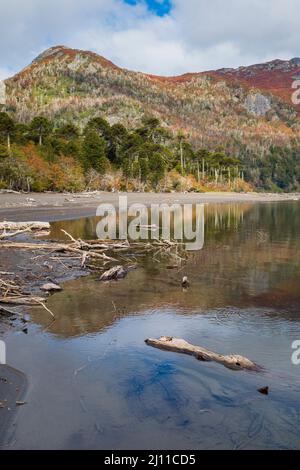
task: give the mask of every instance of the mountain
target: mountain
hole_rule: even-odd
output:
[[[293,82],[300,79],[300,58],[294,58],[288,61],[280,60],[276,60],[269,62],[246,67],[240,67],[237,69],[221,69],[214,72],[210,72],[210,75],[213,76],[242,85],[247,88],[251,89],[255,88],[274,95],[282,99],[288,104],[292,104]],[[300,104],[296,108],[300,113]]]
[[[289,61],[275,61],[259,65],[184,75],[177,77],[160,77],[122,69],[106,59],[92,52],[71,49],[63,46],[56,46],[40,54],[28,67],[6,81],[7,97],[7,107],[21,122],[28,122],[35,116],[41,113],[53,119],[58,123],[72,121],[84,126],[90,118],[100,115],[104,116],[112,123],[121,122],[128,127],[137,126],[144,114],[157,116],[174,132],[183,129],[188,133],[192,142],[207,148],[215,148],[220,145],[240,156],[245,150],[252,155],[261,155],[272,145],[284,147],[300,141],[300,122],[297,109],[291,103],[292,81],[300,75],[300,58]]]

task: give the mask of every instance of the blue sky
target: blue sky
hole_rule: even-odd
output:
[[[300,15],[299,0],[40,0],[0,0],[1,23],[0,36],[0,79],[7,78],[29,64],[42,51],[57,44],[80,49],[91,50],[111,60],[119,66],[133,70],[162,75],[177,75],[189,72],[197,72],[225,67],[235,67],[257,63],[278,58],[285,59],[300,56]]]
[[[146,0],[145,2],[150,12],[152,12],[158,15],[159,16],[163,16],[167,14],[171,11],[172,5],[172,4],[171,0]],[[139,3],[142,3],[143,0],[124,0],[126,4],[127,3],[131,5],[135,5]]]

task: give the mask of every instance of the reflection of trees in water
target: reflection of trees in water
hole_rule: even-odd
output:
[[[284,204],[230,205],[206,206],[206,238],[203,250],[189,253],[184,269],[168,270],[165,262],[160,263],[153,260],[152,256],[148,256],[141,261],[143,268],[130,273],[126,279],[118,283],[104,284],[92,279],[77,280],[66,286],[66,291],[51,298],[48,305],[56,314],[57,318],[50,331],[67,336],[80,335],[103,329],[111,325],[121,317],[153,309],[158,310],[166,308],[182,313],[199,312],[204,313],[209,309],[229,307],[272,307],[281,309],[283,317],[295,318],[294,312],[299,303],[300,254],[299,245],[299,204]],[[77,230],[92,229],[91,220],[76,221]],[[182,292],[181,283],[183,274],[188,276],[192,284],[187,292]],[[34,320],[45,325],[47,321],[44,311],[34,314]]]
[[[75,238],[90,239],[96,238],[96,230],[97,224],[99,219],[95,217],[91,217],[87,218],[83,218],[75,220],[58,221],[51,224],[51,233],[49,238],[54,239],[66,239],[62,232],[62,229],[66,230],[69,233]]]
[[[242,222],[243,222],[244,214],[253,208],[253,204],[223,204],[205,205],[205,221],[207,236],[210,236],[218,230],[221,234],[225,231],[236,231]],[[51,238],[65,238],[61,231],[63,229],[70,233],[75,238],[88,239],[97,238],[96,232],[97,224],[100,219],[97,217],[91,217],[89,218],[83,218],[76,220],[59,221],[51,224]],[[171,235],[175,233],[179,224],[186,224],[191,222],[187,217],[186,213],[182,209],[182,221],[178,217],[174,217],[171,212],[170,223],[171,221]],[[195,227],[195,220],[196,212],[194,209],[193,214],[193,224]],[[151,221],[150,212],[149,209],[149,225]]]

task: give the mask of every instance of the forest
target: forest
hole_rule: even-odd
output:
[[[247,148],[240,150],[238,159],[235,155],[229,155],[222,146],[222,142],[213,150],[205,148],[196,148],[188,134],[183,131],[173,133],[154,116],[145,116],[138,127],[127,128],[119,122],[112,125],[103,117],[94,117],[82,128],[71,122],[58,125],[44,116],[36,116],[27,124],[16,122],[7,112],[0,112],[0,189],[8,189],[20,191],[69,191],[73,192],[85,190],[132,191],[193,191],[197,192],[212,191],[250,191],[254,190],[269,191],[299,191],[300,171],[300,152],[298,146],[284,148],[271,145],[265,154],[256,156],[247,152]]]

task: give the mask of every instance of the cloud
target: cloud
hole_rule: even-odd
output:
[[[220,0],[189,0],[185,2],[181,0],[173,0],[174,4],[173,20],[179,25],[178,33],[183,39],[186,44],[190,44],[192,48],[200,49],[204,51],[221,44],[230,44],[236,49],[236,55],[231,65],[236,65],[253,60],[259,61],[268,59],[281,57],[290,58],[299,54],[300,28],[299,30],[300,12],[298,0],[228,0],[224,1]],[[223,64],[227,66],[231,64]]]
[[[0,57],[0,78],[27,65],[42,50],[57,44],[92,50],[112,60],[118,65],[131,69],[166,75],[180,74],[189,71],[201,71],[217,68],[244,65],[279,58],[290,58],[299,55],[300,33],[300,9],[298,0],[184,0],[172,0],[172,7],[168,14],[159,17],[144,0],[131,5],[122,0],[20,0],[0,0],[1,26]]]
[[[6,79],[8,77],[12,74],[12,71],[8,69],[0,67],[0,81]]]

